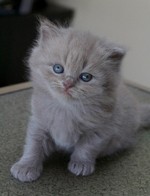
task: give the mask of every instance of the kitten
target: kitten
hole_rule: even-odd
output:
[[[43,167],[43,161],[56,150],[61,149],[70,153],[71,155],[68,167],[69,171],[76,175],[81,175],[85,176],[93,173],[95,168],[95,161],[98,156],[105,156],[121,150],[125,149],[133,144],[135,139],[135,134],[140,127],[150,125],[150,105],[140,105],[130,94],[123,83],[120,74],[120,68],[122,60],[125,54],[125,50],[121,47],[92,35],[87,32],[81,32],[77,31],[72,28],[68,28],[58,27],[46,20],[42,20],[40,26],[38,40],[31,52],[28,63],[31,70],[31,77],[33,82],[32,109],[32,115],[28,127],[26,141],[23,154],[19,161],[12,166],[11,171],[13,176],[23,182],[36,180],[41,174]]]

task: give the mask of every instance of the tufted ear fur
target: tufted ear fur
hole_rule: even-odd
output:
[[[105,55],[106,60],[108,63],[108,65],[111,65],[112,69],[116,71],[119,71],[120,69],[121,63],[126,53],[126,51],[123,47],[119,46],[115,45],[117,44],[111,44],[109,45],[105,44],[107,45],[105,51],[105,53],[106,57]]]
[[[53,39],[54,37],[58,36],[58,35],[60,32],[60,28],[53,23],[49,21],[49,20],[42,17],[40,17],[39,20],[39,25],[40,23],[39,28],[39,41],[41,42],[45,42],[49,39]]]
[[[109,52],[108,58],[115,63],[116,61],[116,63],[122,61],[123,57],[124,57],[126,52],[124,48],[118,47],[114,47],[110,49],[110,54]]]

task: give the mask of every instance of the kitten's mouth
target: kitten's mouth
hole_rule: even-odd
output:
[[[66,98],[73,99],[74,98],[72,89],[71,88],[67,89],[64,88],[63,91],[63,93]]]
[[[71,99],[76,98],[73,96],[73,92],[71,88],[67,89],[65,88],[61,88],[60,87],[59,92],[65,99]]]
[[[69,89],[65,90],[67,89],[64,89],[65,96],[66,95],[70,97],[72,97],[71,93]]]

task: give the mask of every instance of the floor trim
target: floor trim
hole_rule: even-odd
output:
[[[24,82],[26,83],[21,83],[17,84],[4,87],[0,88],[0,95],[13,92],[25,89],[31,88],[32,87],[32,83],[30,82]]]
[[[32,83],[30,82],[27,82],[23,83],[12,85],[5,87],[0,88],[0,95],[13,92],[21,90],[30,88],[32,87]],[[132,86],[145,91],[150,93],[150,87],[146,87],[142,85],[136,83],[128,80],[124,80],[124,82],[128,85]]]
[[[128,80],[124,80],[124,81],[126,84],[134,87],[147,92],[150,93],[150,87],[147,87],[143,85],[139,84],[138,84],[135,82]]]

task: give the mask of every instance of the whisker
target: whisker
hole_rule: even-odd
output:
[[[83,104],[80,98],[81,97],[78,97],[80,105],[82,109],[84,114],[86,114],[86,112]]]

